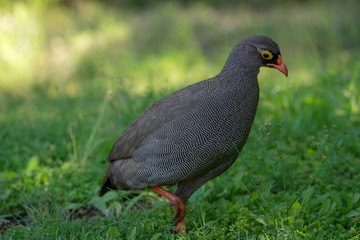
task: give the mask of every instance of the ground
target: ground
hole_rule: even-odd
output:
[[[121,6],[111,1],[104,3],[85,1],[67,2],[16,1],[9,3],[1,3],[0,18],[0,173],[0,230],[4,239],[237,239],[360,239],[360,153],[359,149],[360,135],[360,47],[360,19],[356,1],[295,1],[272,3],[261,1],[232,5],[219,4],[215,1],[191,3],[170,3]],[[137,116],[158,99],[189,84],[214,76],[220,71],[231,49],[237,41],[250,34],[263,34],[271,37],[278,43],[289,72],[288,78],[270,69],[261,69],[259,80],[261,90],[259,108],[249,139],[236,163],[224,174],[206,184],[188,201],[187,236],[180,236],[170,232],[172,210],[168,208],[168,202],[151,191],[111,191],[101,199],[97,195],[107,164],[107,156],[114,142]]]

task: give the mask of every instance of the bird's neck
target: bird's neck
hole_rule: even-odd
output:
[[[225,83],[226,81],[233,82],[249,82],[250,85],[255,84],[257,84],[257,77],[259,73],[259,68],[257,67],[248,67],[244,65],[241,64],[241,62],[234,63],[232,62],[227,62],[221,71],[218,75]]]
[[[245,46],[241,45],[237,46],[234,47],[239,49],[235,51],[233,50],[232,50],[229,55],[229,56],[226,61],[223,68],[220,73],[220,75],[224,75],[225,79],[229,79],[228,76],[235,76],[233,75],[242,76],[248,76],[243,78],[244,80],[249,79],[256,79],[259,72],[259,67],[257,66],[253,66],[249,62],[248,56],[239,54],[239,51],[243,52],[244,50],[245,52]]]

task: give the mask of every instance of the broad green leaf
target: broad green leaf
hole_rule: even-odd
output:
[[[137,202],[142,196],[143,195],[139,195],[129,200],[129,202],[126,207],[124,211],[124,214],[126,214]]]
[[[353,196],[352,201],[350,205],[351,206],[355,205],[359,200],[360,198],[360,194],[358,193],[357,193]]]
[[[77,203],[67,202],[66,204],[65,202],[64,208],[68,210],[77,209],[81,207],[82,205],[81,203]]]
[[[330,208],[331,203],[330,199],[327,199],[323,201],[319,212],[319,215],[322,216],[328,213],[328,212]]]
[[[37,156],[34,156],[28,161],[27,166],[25,172],[28,174],[32,173],[38,166],[39,164],[39,160]]]
[[[126,239],[131,240],[135,240],[136,238],[136,227],[134,227],[134,228],[131,232],[128,238]]]
[[[337,192],[331,192],[330,195],[332,201],[336,203],[337,207],[340,208],[342,207],[342,202],[340,196]]]
[[[228,206],[229,205],[228,201],[224,199],[220,199],[218,203],[218,207],[217,209],[219,214],[222,215],[227,212]]]
[[[327,214],[329,217],[331,215],[336,211],[337,207],[336,201],[335,203],[334,201],[331,205],[329,210]]]
[[[10,214],[5,214],[7,215],[0,215],[0,222],[2,222],[9,223],[10,221],[6,218],[9,218],[14,217]]]
[[[150,240],[155,240],[159,239],[160,236],[161,238],[162,234],[163,233],[157,233],[153,235]]]
[[[316,204],[323,203],[324,203],[324,202],[327,198],[328,200],[329,194],[325,193],[327,194],[324,194],[316,198],[315,201]]]
[[[309,188],[308,188],[304,195],[303,201],[303,205],[306,206],[310,203],[309,202],[313,195],[314,189],[315,188],[311,187]]]
[[[273,218],[265,216],[252,216],[254,217],[244,218],[247,219],[254,219],[260,223],[264,224],[265,225],[273,225],[274,223],[274,222]]]
[[[116,217],[119,217],[120,216],[122,212],[123,206],[120,202],[116,202],[116,201],[112,203],[112,207],[113,207],[115,211]]]
[[[1,201],[5,201],[10,195],[11,191],[10,190],[6,190],[0,193],[0,199]]]
[[[301,204],[296,201],[295,201],[291,207],[289,211],[289,213],[292,217],[293,216],[301,209]]]
[[[116,238],[119,233],[116,227],[112,226],[110,226],[107,231],[107,238],[112,239]]]
[[[355,210],[350,211],[347,215],[346,213],[346,217],[350,218],[355,217],[356,217],[360,216],[360,212]]]
[[[96,208],[104,213],[106,213],[106,203],[109,201],[114,199],[118,197],[118,194],[116,192],[112,191],[111,191],[107,193],[102,197],[95,196],[88,202]]]

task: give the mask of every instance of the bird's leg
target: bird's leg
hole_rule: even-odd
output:
[[[171,229],[178,232],[185,231],[184,217],[186,216],[186,207],[182,200],[181,201],[180,197],[160,187],[152,187],[150,189],[158,193],[170,201],[170,206],[172,206],[175,208],[175,212],[173,216],[173,220],[177,220],[178,225]]]

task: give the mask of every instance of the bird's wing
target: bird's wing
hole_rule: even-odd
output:
[[[149,136],[167,123],[186,115],[194,109],[197,103],[197,97],[200,93],[199,89],[204,89],[198,86],[203,85],[211,84],[211,79],[209,79],[189,86],[173,93],[161,99],[155,103],[138,117],[124,132],[116,142],[109,154],[109,161],[111,161],[130,158],[133,152],[138,149],[144,140]]]
[[[150,186],[155,185],[172,185],[182,180],[192,178],[201,175],[225,161],[236,153],[235,142],[234,136],[246,139],[248,133],[237,132],[239,126],[235,126],[236,121],[229,115],[232,111],[228,109],[221,104],[221,99],[216,99],[216,101],[204,103],[204,106],[200,106],[190,113],[184,116],[167,123],[147,137],[132,155],[132,159],[140,161],[145,161],[146,165],[143,169],[140,169],[132,181],[139,182],[145,182]],[[206,110],[206,105],[212,106]]]

